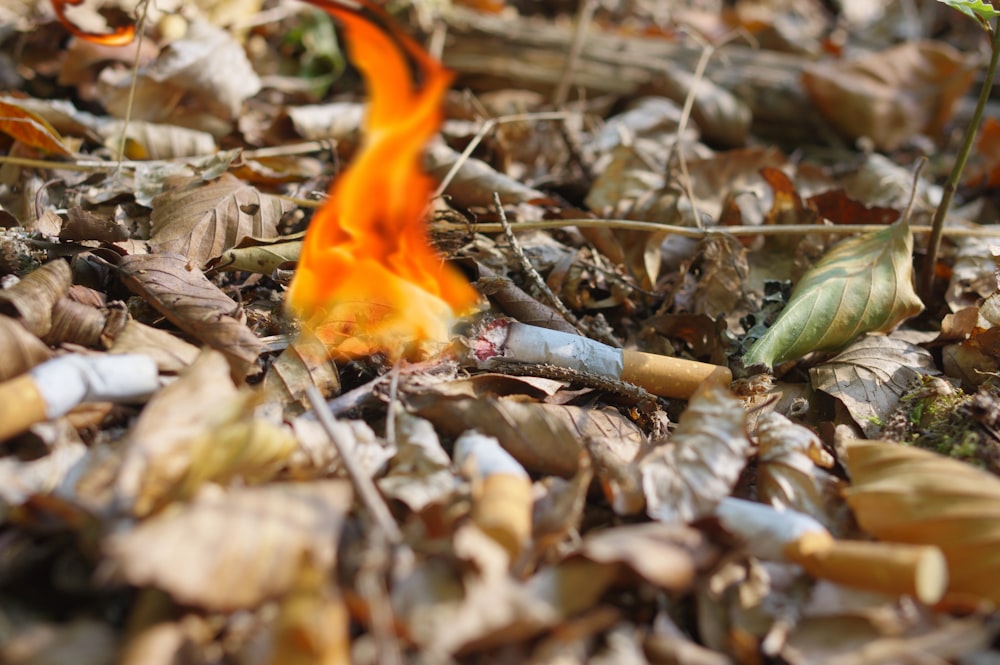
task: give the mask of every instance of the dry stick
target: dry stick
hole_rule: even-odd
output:
[[[571,219],[517,222],[520,230],[556,229],[568,227],[611,228],[655,233],[664,232],[695,239],[701,239],[715,235],[750,236],[785,236],[819,233],[831,235],[852,235],[884,230],[886,225],[865,224],[861,225],[821,225],[817,224],[753,226],[749,225],[718,227],[703,229],[625,219],[599,218]],[[439,222],[432,225],[432,229],[442,231],[473,231],[485,233],[503,232],[503,226],[499,223],[486,223],[464,224]],[[1000,238],[1000,229],[946,227],[942,235],[954,237]],[[911,226],[911,233],[927,233],[932,230],[930,226]]]
[[[560,108],[566,104],[572,79],[580,59],[587,33],[597,6],[596,0],[583,0],[579,6],[570,49],[566,62],[565,68],[553,96],[553,106]]]
[[[567,321],[577,329],[581,329],[581,322],[565,305],[561,300],[550,288],[525,255],[522,248],[513,233],[503,208],[499,194],[494,192],[494,203],[501,221],[503,231],[512,251],[529,277],[550,303]],[[619,343],[615,340],[602,340],[616,347],[620,347]]]
[[[929,303],[933,294],[936,263],[944,230],[944,223],[963,171],[990,95],[1000,56],[1000,18],[992,27],[991,56],[986,74],[974,112],[966,131],[954,165],[944,186],[942,197],[933,217],[931,235],[928,242],[927,252],[922,267],[918,291],[925,304]]]
[[[345,469],[361,500],[377,525],[384,533],[390,544],[398,545],[403,543],[403,536],[382,497],[372,480],[360,468],[355,461],[351,451],[337,432],[331,412],[316,386],[309,386],[306,391],[307,397],[320,423],[330,438],[340,457]]]
[[[142,0],[139,6],[141,12],[136,27],[136,50],[132,65],[132,75],[126,107],[126,111],[123,121],[118,151],[116,160],[118,165],[114,173],[114,177],[118,177],[124,157],[125,148],[127,143],[127,133],[132,113],[137,85],[140,53],[144,38],[144,27],[148,13],[149,0]]]
[[[439,198],[451,183],[460,169],[471,156],[472,152],[476,149],[485,137],[497,126],[501,124],[531,120],[565,120],[573,116],[572,112],[562,111],[558,112],[549,112],[514,114],[487,119],[483,125],[456,160],[452,166],[442,179],[432,198]]]
[[[676,153],[681,171],[682,187],[691,204],[696,226],[698,229],[704,228],[697,202],[695,198],[683,148],[677,149],[682,140],[682,135],[690,118],[698,86],[702,80],[705,70],[715,49],[710,45],[706,45],[700,57],[695,70],[691,86],[686,97],[681,116],[676,132],[676,138],[672,150],[671,159]]]

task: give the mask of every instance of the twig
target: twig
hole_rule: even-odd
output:
[[[588,30],[597,6],[596,0],[582,0],[579,5],[570,49],[564,70],[553,96],[553,107],[562,108],[566,103],[573,76],[580,59]]]
[[[531,120],[537,121],[546,120],[565,120],[573,116],[573,112],[560,111],[558,112],[547,112],[514,114],[487,119],[483,125],[456,160],[449,170],[442,179],[432,198],[439,198],[451,183],[463,164],[467,161],[486,135],[493,131],[495,127],[501,124]]]
[[[695,70],[690,88],[686,97],[676,132],[676,139],[671,151],[678,156],[678,162],[681,172],[681,183],[685,193],[692,207],[696,228],[703,229],[703,224],[687,167],[683,146],[681,145],[683,133],[690,118],[698,87],[702,81],[706,67],[715,49],[711,45],[706,45],[699,59]]]
[[[848,225],[777,225],[757,226],[751,225],[716,227],[702,229],[626,219],[600,218],[571,219],[535,221],[523,221],[518,223],[519,230],[558,229],[568,227],[621,229],[659,233],[663,232],[695,239],[702,239],[716,235],[749,236],[789,236],[816,233],[831,235],[852,235],[884,230],[887,226],[872,224]],[[504,231],[502,223],[478,223],[471,225],[446,222],[439,222],[431,225],[432,231],[473,231],[485,233],[495,233]],[[955,237],[1000,238],[1000,229],[947,227],[942,232],[942,236]],[[910,231],[915,234],[932,232],[931,226],[913,226]]]
[[[944,223],[978,130],[987,103],[989,99],[1000,56],[1000,18],[994,26],[988,28],[991,32],[991,56],[986,74],[973,115],[966,129],[962,144],[957,155],[956,160],[944,186],[941,200],[933,217],[931,235],[928,241],[927,251],[921,268],[918,292],[925,303],[930,302],[933,294],[935,274],[935,266],[940,248],[941,239],[944,234]]]
[[[519,261],[522,267],[539,290],[543,293],[550,303],[570,324],[579,329],[580,323],[576,316],[569,310],[561,300],[550,288],[525,255],[519,242],[514,235],[506,216],[499,194],[494,192],[494,203],[501,221],[501,226],[512,252]]]
[[[333,417],[330,410],[316,386],[310,385],[305,392],[320,423],[330,438],[340,457],[346,471],[362,502],[378,527],[382,530],[391,545],[403,544],[403,536],[389,509],[372,480],[358,466],[349,448],[341,438],[335,426]]]
[[[142,0],[137,8],[140,12],[136,27],[136,48],[132,66],[132,79],[130,84],[125,113],[123,120],[116,161],[118,165],[114,173],[115,178],[119,175],[124,156],[127,140],[127,133],[133,110],[135,93],[137,87],[139,63],[141,49],[144,39],[144,29],[148,13],[149,0]]]

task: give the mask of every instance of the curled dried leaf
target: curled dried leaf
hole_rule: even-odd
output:
[[[0,312],[19,320],[26,329],[42,339],[50,330],[52,319],[52,311],[57,301],[68,293],[72,280],[70,268],[66,261],[56,260],[45,264],[23,277],[21,281],[7,289],[0,291]]]
[[[712,513],[718,501],[729,495],[745,465],[750,445],[745,429],[745,413],[741,402],[726,388],[713,382],[705,382],[693,396],[669,440],[641,460],[639,466],[649,517],[666,522],[689,522]]]
[[[833,532],[838,532],[835,508],[842,503],[839,498],[840,480],[824,470],[834,465],[834,459],[824,448],[821,439],[809,429],[795,423],[773,410],[760,418],[757,434],[759,446],[757,488],[760,499],[780,509],[789,508],[812,516]]]
[[[0,365],[0,381],[5,381],[21,374],[51,357],[52,353],[48,347],[13,318],[0,315],[0,355],[4,360]]]

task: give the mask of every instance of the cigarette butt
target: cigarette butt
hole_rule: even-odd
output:
[[[509,553],[511,561],[516,560],[531,535],[533,499],[531,479],[519,474],[496,473],[481,479],[479,490],[474,497],[472,519],[479,529],[488,535]]]
[[[39,390],[34,378],[29,374],[24,374],[0,384],[0,441],[5,440],[26,430],[34,424],[45,420],[47,406],[44,398]]]
[[[727,385],[732,381],[732,373],[727,367],[672,357],[635,351],[625,350],[623,354],[623,368],[621,372],[621,379],[639,386],[654,394],[664,397],[680,399],[689,399],[703,381],[711,378]]]
[[[785,547],[785,555],[813,576],[848,586],[884,593],[913,596],[925,604],[932,604],[940,600],[946,590],[948,582],[947,562],[938,547],[880,542],[834,540],[827,532],[808,532]]]

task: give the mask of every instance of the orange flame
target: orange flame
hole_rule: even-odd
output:
[[[113,32],[101,34],[83,31],[70,21],[66,15],[65,10],[67,5],[75,6],[82,4],[83,0],[51,0],[52,7],[60,23],[73,35],[88,41],[108,46],[122,46],[131,43],[135,36],[135,26],[131,25],[115,27]]]
[[[381,25],[330,0],[307,0],[339,19],[345,28],[348,53],[368,84],[370,97],[361,150],[349,168],[333,183],[327,202],[315,213],[305,238],[296,273],[289,290],[288,306],[307,328],[319,336],[335,355],[355,357],[381,351],[394,358],[418,355],[424,343],[445,343],[455,317],[475,304],[478,295],[457,271],[444,264],[427,242],[424,218],[433,183],[420,167],[422,149],[437,130],[442,120],[441,103],[451,81],[451,74],[390,22],[387,16],[366,0],[351,4],[368,11]],[[409,64],[416,65],[416,78]]]

